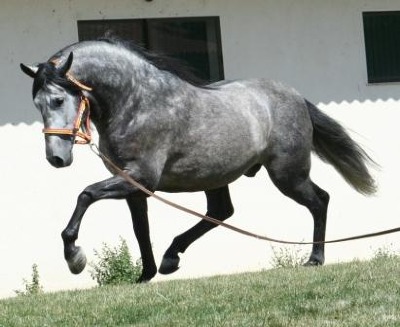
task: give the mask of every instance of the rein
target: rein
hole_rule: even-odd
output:
[[[309,242],[303,242],[289,241],[277,239],[247,231],[206,215],[201,214],[195,211],[168,200],[160,196],[149,190],[135,180],[125,171],[118,166],[110,159],[102,153],[96,144],[92,142],[90,127],[90,109],[89,100],[82,94],[77,116],[72,129],[59,129],[53,128],[43,129],[43,133],[48,134],[65,135],[69,135],[80,138],[82,140],[75,140],[75,144],[89,144],[92,151],[105,162],[116,171],[119,176],[120,176],[133,186],[137,188],[148,196],[152,197],[165,204],[181,211],[199,218],[211,223],[231,230],[241,234],[247,236],[261,240],[282,244],[299,245],[328,244],[337,243],[368,238],[380,236],[397,232],[400,232],[400,227],[376,232],[347,237],[325,241]],[[83,90],[91,91],[92,89],[75,79],[71,74],[67,73],[67,77],[70,81]],[[85,131],[81,131],[83,115],[87,111],[86,121],[83,127]]]
[[[380,236],[397,232],[400,232],[400,227],[371,233],[348,237],[325,241],[309,242],[303,242],[289,241],[277,239],[247,231],[209,216],[201,214],[195,211],[168,200],[160,196],[149,190],[135,180],[125,171],[119,167],[99,150],[98,146],[94,143],[89,143],[91,150],[99,157],[108,164],[123,178],[129,183],[140,190],[147,195],[154,198],[163,203],[174,208],[219,226],[226,228],[243,235],[266,241],[283,244],[296,245],[329,244],[374,237]]]

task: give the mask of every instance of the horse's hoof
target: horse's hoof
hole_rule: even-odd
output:
[[[150,282],[151,279],[156,275],[157,271],[157,267],[155,266],[150,269],[145,270],[147,271],[142,271],[142,273],[140,277],[136,280],[136,283],[145,283]]]
[[[68,266],[72,274],[77,274],[81,273],[84,269],[86,265],[87,261],[86,256],[82,248],[81,247],[77,247],[76,249],[69,259],[67,259]]]
[[[136,280],[136,284],[144,284],[150,282],[150,279],[151,281],[152,277],[141,276]]]
[[[305,267],[309,267],[322,266],[323,264],[324,263],[318,260],[312,259],[309,260],[305,263],[302,265]]]
[[[180,259],[177,255],[176,257],[163,257],[161,264],[159,268],[159,273],[164,274],[169,274],[173,273],[179,269],[179,265]]]

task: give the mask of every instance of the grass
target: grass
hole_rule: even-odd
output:
[[[99,287],[89,290],[53,293],[17,297],[0,301],[0,326],[14,327],[77,326],[266,326],[274,327],[301,326],[356,326],[365,327],[400,326],[400,257],[381,257],[368,262],[355,262],[315,268],[283,268],[260,272],[192,280],[185,280],[137,285]]]

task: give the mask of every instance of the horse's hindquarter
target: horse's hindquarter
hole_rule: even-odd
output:
[[[233,82],[222,86],[215,90],[200,90],[190,110],[190,118],[182,132],[177,136],[173,146],[172,153],[164,168],[158,189],[171,192],[190,191],[196,191],[215,188],[228,184],[242,175],[254,165],[261,162],[266,148],[270,125],[270,115],[267,94],[257,89],[245,82]]]

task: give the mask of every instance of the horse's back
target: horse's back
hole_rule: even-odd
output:
[[[304,140],[309,139],[312,133],[312,125],[305,99],[294,89],[282,83],[271,80],[263,79],[251,79],[249,80],[235,81],[216,84],[219,88],[229,93],[232,98],[235,107],[244,112],[249,112],[254,119],[257,120],[260,126],[260,133],[268,136],[267,142],[269,143],[277,138],[297,137]],[[242,102],[240,99],[247,99],[248,107],[244,106],[238,108],[237,104]]]

